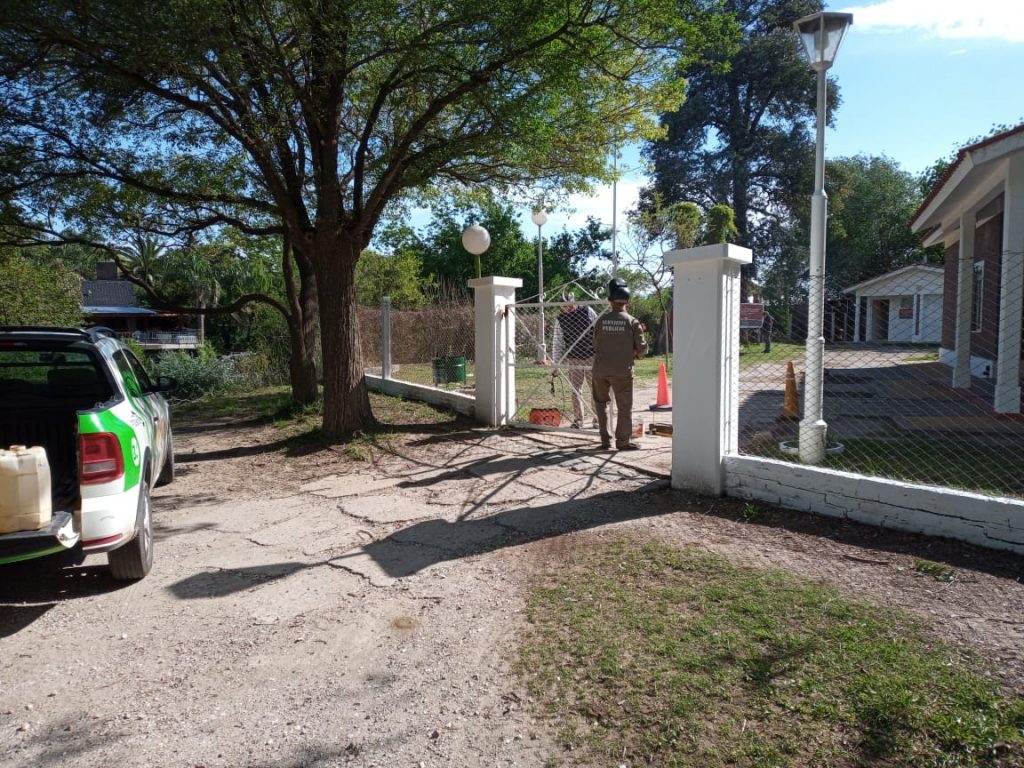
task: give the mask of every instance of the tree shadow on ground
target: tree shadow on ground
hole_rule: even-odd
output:
[[[654,482],[648,490],[612,492],[579,500],[564,501],[546,506],[518,508],[483,517],[452,522],[437,518],[419,522],[344,555],[314,562],[280,562],[240,568],[221,568],[187,577],[168,587],[173,594],[182,599],[221,597],[285,578],[299,571],[328,565],[346,567],[346,560],[367,555],[390,577],[395,578],[413,575],[431,566],[574,531],[671,512],[663,483]]]
[[[456,421],[449,424],[379,424],[376,428],[335,439],[325,437],[319,428],[313,428],[275,440],[211,450],[180,452],[176,454],[176,463],[186,463],[212,461],[282,453],[289,458],[297,458],[327,451],[336,452],[351,443],[390,435],[413,434],[428,434],[428,438],[410,441],[410,445],[418,445],[430,440],[457,441],[471,435],[478,439],[479,435],[461,429],[466,425]],[[253,420],[220,425],[221,430],[228,431],[233,427],[248,428],[254,424]],[[185,429],[175,427],[177,433],[185,433]]]
[[[362,573],[358,559],[368,557],[390,578],[409,577],[440,563],[459,560],[573,532],[641,519],[683,512],[750,525],[752,538],[762,538],[757,529],[775,529],[788,535],[797,534],[829,540],[854,550],[843,556],[866,563],[889,564],[881,553],[913,557],[1010,579],[1024,578],[1024,557],[934,537],[879,528],[860,523],[753,504],[737,499],[705,497],[669,490],[663,478],[633,490],[614,491],[581,498],[566,499],[540,506],[524,506],[489,514],[478,514],[486,505],[478,505],[454,522],[439,518],[419,521],[340,556],[309,563],[284,562],[241,568],[226,568],[191,576],[170,587],[172,592],[183,599],[223,596],[287,577],[301,570],[328,565]],[[515,471],[538,466],[538,459],[506,458],[489,464],[494,471]],[[431,481],[414,481],[409,485],[429,485]],[[458,467],[450,475],[463,474],[465,470]]]
[[[238,568],[220,568],[192,575],[173,584],[168,587],[172,594],[182,600],[222,597],[283,579],[299,571],[318,566],[324,563],[281,562]]]
[[[356,555],[367,554],[389,577],[396,578],[410,576],[439,563],[488,553],[538,540],[611,524],[666,514],[672,512],[671,493],[665,491],[665,483],[656,481],[635,491],[616,491],[534,507],[522,507],[480,517],[462,518],[454,522],[438,519],[422,521],[397,531],[386,538],[369,543]],[[345,555],[331,560],[332,564],[344,565]]]

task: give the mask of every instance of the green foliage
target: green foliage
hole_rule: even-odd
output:
[[[595,265],[607,260],[611,234],[610,229],[605,227],[596,218],[588,217],[584,226],[574,231],[563,230],[544,242],[544,256],[545,284],[552,290],[566,284],[573,283],[588,292],[603,297],[606,282],[605,275],[599,273]]]
[[[521,296],[535,295],[537,290],[535,245],[524,237],[513,205],[485,196],[478,199],[446,198],[435,201],[432,208],[432,218],[424,233],[420,234],[407,227],[396,227],[386,232],[382,240],[401,258],[421,263],[419,278],[428,289],[443,298],[458,300],[468,298],[467,280],[476,277],[474,259],[463,247],[461,237],[465,228],[473,224],[478,224],[488,229],[492,244],[481,257],[481,274],[520,277],[524,280]]]
[[[733,17],[740,30],[732,45],[722,45],[711,60],[700,60],[680,69],[687,82],[687,101],[677,110],[662,116],[668,135],[654,143],[647,152],[654,165],[655,188],[668,203],[690,200],[706,210],[717,204],[728,204],[735,212],[736,242],[750,248],[771,233],[764,226],[774,219],[788,220],[796,206],[804,206],[811,184],[809,177],[814,156],[811,132],[815,118],[816,78],[801,56],[791,23],[800,17],[823,9],[821,0],[728,0],[723,9]],[[830,117],[838,104],[838,90],[831,84],[829,91]],[[763,246],[753,249],[757,260],[764,252]]]
[[[172,394],[175,399],[190,400],[210,394],[215,394],[223,391],[235,382],[233,367],[217,356],[215,350],[208,344],[200,347],[195,355],[182,351],[172,351],[161,353],[150,366],[156,376],[170,376],[177,380],[178,386]]]
[[[628,241],[626,247],[627,257],[639,262],[645,261],[649,255],[657,260],[667,251],[678,248],[692,248],[700,242],[703,223],[703,213],[697,204],[689,201],[666,204],[663,196],[654,191],[648,203],[627,212],[626,236]]]
[[[710,244],[733,242],[739,234],[735,223],[735,214],[729,206],[722,204],[716,204],[709,209],[707,215],[705,237],[705,243]]]
[[[702,213],[699,207],[694,202],[687,201],[674,204],[668,208],[668,218],[674,233],[674,247],[680,249],[691,248],[698,244],[702,219]]]
[[[390,255],[382,254],[372,250],[365,250],[361,256],[356,269],[356,290],[358,303],[365,306],[379,306],[384,296],[390,296],[392,308],[412,310],[424,308],[428,303],[427,294],[437,283],[436,276],[423,274],[422,255],[410,250],[403,250]]]
[[[143,348],[135,339],[129,336],[120,339],[121,343],[130,350],[137,359],[152,373],[152,361]]]
[[[278,385],[289,381],[289,359],[291,352],[287,324],[279,312],[263,304],[254,304],[235,314],[232,325],[210,324],[214,328],[229,330],[230,334],[220,332],[222,349],[230,354],[241,386],[250,389]]]
[[[925,257],[941,264],[941,253],[935,250],[927,251],[921,247],[919,238],[910,230],[910,219],[921,200],[918,182],[912,175],[901,170],[898,163],[886,157],[857,156],[830,161],[826,178],[829,204],[826,283],[827,290],[834,295],[846,287],[900,267],[922,262]]]
[[[15,250],[1,249],[0,254],[0,325],[81,326],[83,319],[81,309],[81,291],[79,277],[58,262],[48,262]]]
[[[942,564],[931,561],[918,558],[913,558],[913,568],[916,573],[929,576],[937,581],[946,582],[952,582],[956,580],[956,571],[950,567]]]

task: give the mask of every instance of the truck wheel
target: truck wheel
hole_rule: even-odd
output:
[[[143,477],[140,487],[135,537],[125,545],[108,553],[108,562],[111,574],[116,580],[139,580],[146,576],[152,567],[153,557],[153,542],[149,487],[148,478]]]
[[[175,478],[174,447],[173,433],[168,427],[165,450],[165,460],[157,479],[155,485],[159,487],[170,484]]]

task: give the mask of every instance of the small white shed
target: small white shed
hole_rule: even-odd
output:
[[[843,293],[855,295],[855,325],[854,342],[941,343],[944,268],[922,264],[917,264],[892,271],[846,288]],[[866,313],[864,334],[860,332],[862,311]]]

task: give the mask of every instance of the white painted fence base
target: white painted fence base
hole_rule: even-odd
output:
[[[476,400],[474,396],[452,391],[447,391],[432,387],[366,373],[364,377],[367,386],[370,390],[393,396],[397,396],[448,408],[458,413],[471,417],[475,415]]]
[[[943,488],[925,486],[755,457],[734,455],[725,457],[726,495],[892,529],[950,538],[990,548],[1024,553],[1024,504],[1018,501]]]

